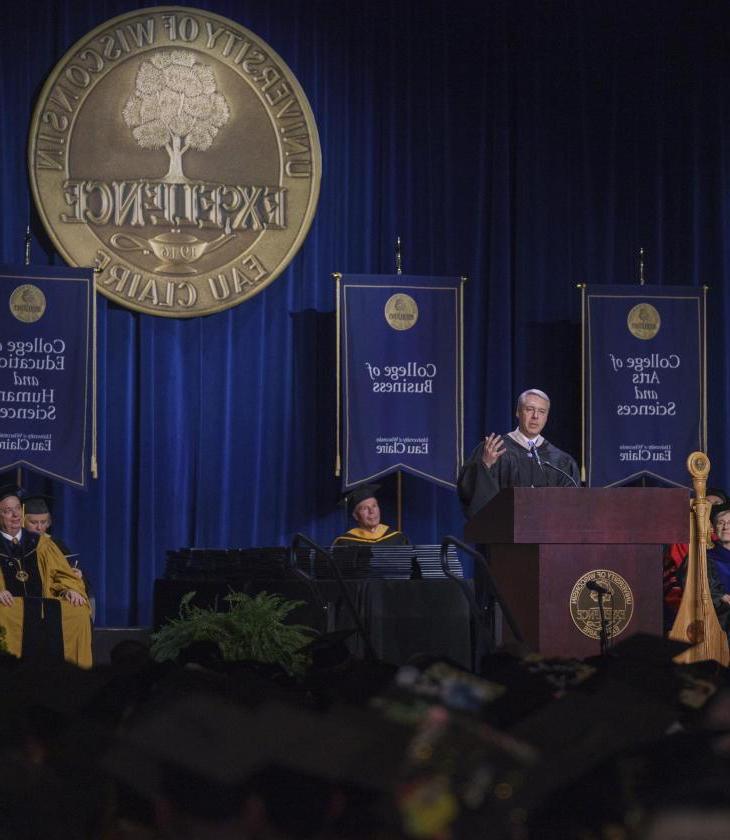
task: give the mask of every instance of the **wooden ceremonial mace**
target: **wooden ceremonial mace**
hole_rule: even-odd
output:
[[[695,646],[675,657],[675,661],[684,664],[700,661],[714,660],[726,667],[730,664],[730,652],[727,635],[720,625],[711,597],[708,574],[707,547],[710,542],[710,506],[706,498],[706,480],[710,470],[709,458],[702,452],[694,452],[687,458],[687,467],[692,477],[694,488],[694,498],[691,502],[690,525],[690,540],[685,587],[677,615],[669,635],[671,639],[688,642]]]

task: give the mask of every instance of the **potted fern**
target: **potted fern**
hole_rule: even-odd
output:
[[[286,616],[305,602],[288,600],[279,595],[264,592],[251,596],[238,592],[231,592],[224,599],[230,608],[221,611],[194,606],[192,601],[196,593],[192,591],[181,598],[179,617],[171,620],[152,636],[151,655],[156,661],[175,660],[183,649],[195,642],[210,641],[218,645],[225,661],[252,661],[277,664],[294,677],[304,675],[311,659],[306,648],[316,634],[312,628],[302,625],[285,623]]]

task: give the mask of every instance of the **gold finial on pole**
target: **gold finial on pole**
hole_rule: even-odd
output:
[[[639,281],[641,286],[645,285],[644,264],[644,248],[640,246],[639,259]]]
[[[709,506],[706,499],[706,489],[707,479],[710,469],[710,462],[704,452],[694,452],[687,458],[687,468],[692,478],[694,490],[694,497],[691,506],[695,513],[698,537],[701,543],[707,545],[709,541]]]
[[[401,276],[402,272],[402,261],[401,240],[400,236],[397,235],[395,245],[395,256],[396,274]]]

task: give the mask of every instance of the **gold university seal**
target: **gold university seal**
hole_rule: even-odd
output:
[[[653,339],[657,334],[661,325],[661,319],[659,313],[655,307],[648,303],[642,303],[633,307],[629,312],[627,319],[627,326],[632,335],[640,339],[645,340]]]
[[[607,626],[607,636],[613,639],[625,630],[633,616],[634,600],[632,591],[626,580],[614,570],[598,569],[586,573],[575,583],[570,596],[570,611],[573,621],[582,634],[594,639],[599,639],[601,634],[601,605]],[[603,595],[586,587],[588,581],[593,581],[608,593]],[[600,596],[603,604],[598,604]]]
[[[46,308],[46,299],[42,290],[35,286],[30,284],[24,284],[15,288],[11,294],[9,300],[9,307],[12,315],[18,320],[25,323],[32,323],[37,321],[44,315]]]
[[[418,307],[416,301],[409,295],[402,293],[398,293],[390,297],[387,301],[384,308],[384,313],[386,321],[393,329],[401,331],[409,329],[413,327],[418,319]]]
[[[33,115],[29,143],[29,170],[34,199],[46,229],[63,258],[74,266],[98,266],[97,289],[125,307],[156,315],[187,317],[212,313],[240,303],[268,285],[285,269],[305,239],[316,209],[321,175],[321,153],[315,120],[304,92],[283,60],[256,35],[231,20],[193,8],[163,7],[143,9],[114,18],[87,34],[66,53],[47,79]]]

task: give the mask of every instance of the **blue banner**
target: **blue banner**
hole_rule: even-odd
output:
[[[347,275],[339,280],[340,343],[342,364],[344,489],[400,469],[449,487],[454,487],[462,459],[462,279],[413,276]]]
[[[79,487],[85,487],[87,466],[87,425],[90,385],[90,339],[93,280],[91,269],[44,268],[1,266],[0,271],[0,470],[24,467]]]
[[[584,290],[584,464],[588,486],[612,486],[647,478],[672,485],[687,486],[690,482],[685,460],[691,452],[706,449],[705,356],[705,290],[685,287],[603,286]]]

